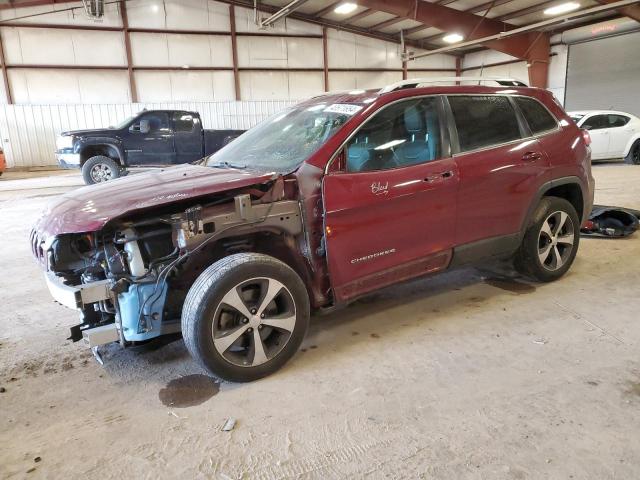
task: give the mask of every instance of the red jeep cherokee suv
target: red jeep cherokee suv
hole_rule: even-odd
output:
[[[317,96],[262,122],[214,155],[197,162],[75,190],[50,204],[31,234],[33,252],[46,270],[47,285],[56,301],[80,311],[81,324],[72,328],[71,339],[84,339],[99,358],[98,346],[117,341],[124,347],[180,330],[189,351],[211,373],[234,382],[261,378],[282,366],[296,352],[304,337],[312,310],[338,306],[376,289],[411,278],[491,258],[512,258],[519,272],[544,283],[561,277],[572,265],[579,243],[579,226],[592,207],[593,189],[588,140],[547,91],[523,86],[513,81],[497,81],[498,86],[423,86],[430,81],[411,80],[378,89]]]

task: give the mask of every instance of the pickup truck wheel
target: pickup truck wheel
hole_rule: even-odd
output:
[[[82,173],[85,184],[90,185],[105,182],[117,178],[121,175],[121,169],[117,162],[110,158],[105,156],[95,156],[88,159],[82,166]]]
[[[190,289],[184,302],[181,322],[184,341],[192,356],[205,368],[214,375],[223,379],[236,382],[246,382],[261,378],[278,370],[295,354],[303,339],[309,323],[310,311],[308,294],[302,281],[295,271],[277,259],[261,254],[241,253],[228,256],[208,267],[198,278]]]
[[[536,280],[544,282],[550,282],[563,276],[573,263],[579,245],[580,233],[579,235],[580,222],[577,212],[571,203],[564,199],[556,197],[544,197],[540,202],[524,235],[521,245],[514,258],[514,265],[519,272]]]
[[[630,149],[628,154],[625,158],[625,163],[629,164],[640,165],[640,140],[637,140]]]

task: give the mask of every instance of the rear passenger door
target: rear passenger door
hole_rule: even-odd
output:
[[[548,159],[537,139],[532,137],[519,117],[519,113],[510,97],[502,95],[456,95],[448,97],[454,125],[452,142],[455,153],[454,157],[460,173],[456,235],[456,245],[462,246],[461,255],[467,249],[470,262],[476,256],[498,255],[516,245],[526,213],[539,187],[548,177]]]
[[[609,156],[612,158],[619,158],[623,156],[627,144],[633,133],[632,129],[629,124],[630,118],[626,116],[617,114],[609,114],[608,117],[610,129],[609,150]]]
[[[344,166],[336,171],[330,170],[323,180],[327,253],[331,280],[337,300],[345,300],[398,281],[447,267],[450,259],[455,226],[458,173],[454,161],[451,157],[441,120],[443,116],[441,97],[426,97],[403,100],[384,107],[365,122],[351,138],[334,162],[340,161]]]

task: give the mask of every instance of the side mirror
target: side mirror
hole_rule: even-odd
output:
[[[150,125],[148,120],[141,120],[140,123],[139,131],[144,134],[145,134],[149,133],[150,129]]]

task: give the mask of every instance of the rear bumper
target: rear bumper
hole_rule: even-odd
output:
[[[56,155],[56,159],[60,167],[65,169],[69,169],[80,168],[80,154],[72,153],[61,151],[57,151],[55,155]]]
[[[87,305],[112,298],[111,285],[109,280],[104,280],[76,286],[66,285],[57,277],[53,273],[49,272],[45,274],[45,279],[50,293],[55,301],[71,309],[80,309]]]

